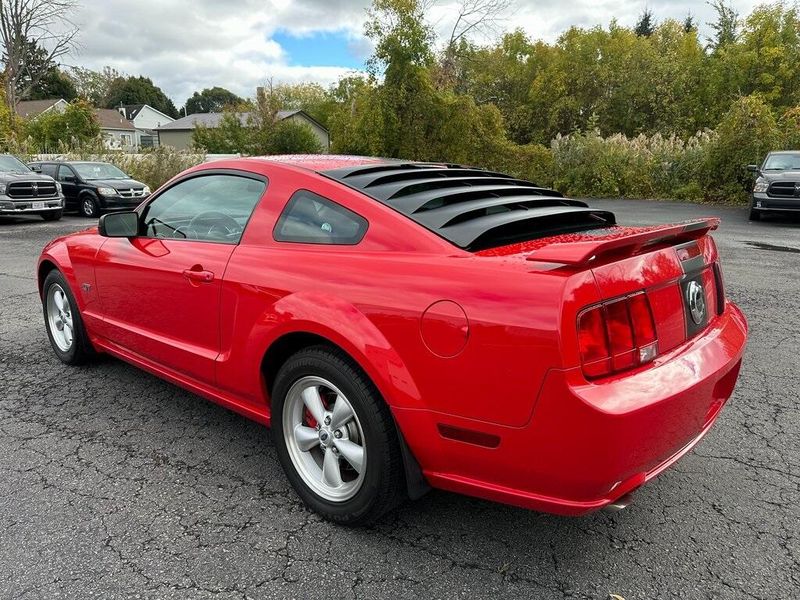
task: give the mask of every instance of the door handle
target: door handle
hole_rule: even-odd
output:
[[[191,282],[204,283],[211,283],[214,279],[214,273],[210,271],[204,270],[186,269],[182,271],[183,276]]]

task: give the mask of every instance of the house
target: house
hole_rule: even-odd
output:
[[[135,125],[116,110],[98,108],[94,110],[95,116],[100,127],[102,136],[106,147],[110,149],[132,150],[138,148],[137,131]]]
[[[218,127],[225,113],[195,113],[156,128],[160,145],[171,146],[180,150],[191,148],[193,141],[193,132],[198,125],[209,128],[214,128]],[[327,129],[303,110],[284,110],[277,113],[278,120],[288,120],[303,123],[309,126],[321,145],[323,151],[328,151],[330,147],[329,133]],[[239,118],[243,123],[248,121],[250,113],[238,113]]]
[[[18,115],[23,118],[28,119],[35,118],[44,113],[50,111],[63,112],[69,104],[66,100],[57,98],[52,99],[19,101],[15,108]]]
[[[136,145],[140,147],[151,147],[158,144],[158,135],[156,131],[159,127],[166,125],[175,121],[175,119],[161,112],[146,104],[138,104],[134,105],[125,105],[118,107],[118,111],[129,121],[133,123],[137,131],[137,136]]]

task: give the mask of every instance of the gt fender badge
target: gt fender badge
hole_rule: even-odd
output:
[[[81,286],[82,291],[86,293],[90,292],[92,287],[90,283],[82,283]]]

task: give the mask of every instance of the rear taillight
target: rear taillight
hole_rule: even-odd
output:
[[[605,302],[587,309],[580,313],[578,319],[578,341],[583,371],[587,378],[593,379],[639,366],[653,360],[657,354],[657,336],[652,312],[648,298],[644,291],[629,296]]]

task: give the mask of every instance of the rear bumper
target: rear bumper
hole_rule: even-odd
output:
[[[395,415],[410,446],[431,486],[536,510],[576,516],[602,508],[651,479],[689,452],[708,432],[733,391],[739,370],[747,336],[747,321],[735,305],[728,303],[725,310],[702,335],[662,356],[651,365],[637,372],[588,384],[578,369],[551,371],[544,382],[531,421],[523,428],[501,427],[423,411],[395,410]],[[498,435],[501,443],[494,449],[442,438],[438,431],[439,422]]]

